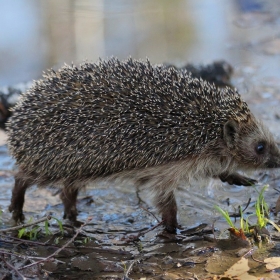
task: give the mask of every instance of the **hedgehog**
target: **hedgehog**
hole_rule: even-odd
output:
[[[94,63],[85,62],[79,66],[66,65],[57,71],[50,70],[25,93],[13,110],[13,114],[8,125],[8,145],[11,155],[15,158],[18,168],[9,208],[16,223],[24,220],[23,208],[25,192],[28,187],[35,185],[42,187],[50,185],[62,188],[60,196],[64,205],[64,217],[75,223],[77,219],[76,201],[79,190],[91,181],[102,179],[131,178],[139,186],[147,188],[153,195],[155,205],[162,218],[166,230],[175,233],[178,227],[175,191],[182,181],[188,186],[193,180],[217,178],[230,184],[250,186],[258,182],[237,172],[280,167],[280,152],[271,133],[267,129],[250,111],[247,104],[236,90],[229,87],[217,88],[214,84],[192,77],[189,72],[161,65],[152,65],[149,60],[144,61],[129,59],[120,62],[116,57]]]

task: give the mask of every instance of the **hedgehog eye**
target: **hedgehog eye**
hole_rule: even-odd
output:
[[[261,142],[259,142],[256,147],[256,152],[259,154],[263,154],[265,150],[265,143]]]

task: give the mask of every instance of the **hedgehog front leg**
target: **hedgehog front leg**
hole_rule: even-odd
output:
[[[23,209],[24,201],[26,189],[32,185],[32,182],[27,180],[21,179],[20,172],[15,175],[15,184],[12,193],[11,203],[9,207],[9,211],[12,212],[12,216],[15,222],[23,222],[25,217],[24,218]]]
[[[74,187],[70,187],[69,185],[65,185],[60,194],[60,197],[64,205],[64,214],[63,218],[65,219],[69,219],[71,221],[75,224],[79,222],[77,222],[77,218],[78,212],[76,206],[78,192],[79,192],[78,188]]]
[[[257,182],[258,184],[257,180],[255,180],[251,178],[243,176],[237,173],[233,173],[231,174],[222,174],[218,177],[220,178],[222,182],[226,182],[230,184],[231,185],[237,185],[242,186],[240,185],[247,186],[251,186],[256,184]]]
[[[177,206],[174,191],[169,192],[167,196],[166,191],[164,192],[159,194],[156,198],[156,205],[159,211],[162,215],[162,219],[166,230],[171,233],[176,233],[176,228],[178,227],[177,216]]]

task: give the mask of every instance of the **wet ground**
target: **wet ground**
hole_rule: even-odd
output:
[[[56,190],[51,188],[41,189],[34,187],[27,191],[25,206],[26,221],[41,219],[50,213],[64,223],[64,232],[61,231],[56,220],[51,219],[49,228],[54,235],[45,235],[44,223],[40,223],[41,229],[37,235],[36,241],[14,239],[18,231],[8,233],[0,232],[0,275],[1,279],[82,279],[280,279],[280,268],[267,268],[264,262],[269,257],[280,257],[280,235],[271,225],[267,228],[271,236],[271,242],[260,247],[254,245],[249,247],[233,241],[226,241],[228,225],[214,208],[216,204],[232,213],[237,213],[239,205],[244,209],[250,199],[249,205],[245,212],[247,216],[254,212],[254,206],[258,195],[257,191],[267,184],[268,188],[264,195],[271,210],[270,219],[278,224],[279,217],[273,215],[280,190],[280,171],[269,172],[263,171],[252,175],[260,181],[256,188],[249,187],[231,186],[214,180],[205,186],[199,185],[190,187],[182,184],[178,190],[179,220],[182,227],[176,236],[165,233],[159,224],[160,220],[146,193],[137,194],[133,185],[127,184],[110,184],[100,183],[90,186],[81,192],[78,203],[79,220],[88,223],[80,229],[74,228],[62,219],[63,208]],[[280,22],[278,0],[274,5],[269,4],[264,10],[240,12],[231,17],[231,38],[225,38],[221,59],[229,60],[235,71],[232,82],[238,89],[254,113],[264,121],[280,142],[280,58],[280,39],[279,28]],[[12,227],[11,216],[8,210],[13,184],[14,161],[8,155],[7,148],[4,144],[0,149],[0,181],[1,229]],[[199,62],[204,61],[204,55],[198,58]],[[196,63],[196,57],[192,56],[191,61]]]

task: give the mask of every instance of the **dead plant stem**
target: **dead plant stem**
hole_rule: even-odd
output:
[[[38,224],[47,220],[50,220],[52,218],[51,215],[49,215],[36,221],[32,223],[24,224],[17,226],[4,229],[0,229],[0,233],[3,232],[18,230],[24,228],[32,226]]]

